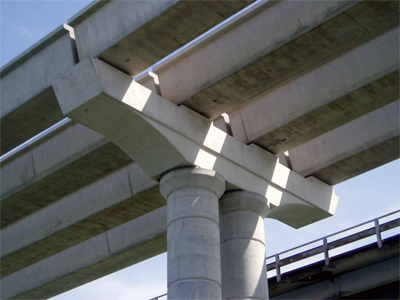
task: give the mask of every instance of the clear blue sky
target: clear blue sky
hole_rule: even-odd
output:
[[[336,186],[336,194],[341,198],[335,216],[298,230],[293,229],[276,221],[267,219],[265,221],[267,255],[273,254],[306,242],[390,212],[400,208],[400,175],[399,160],[391,163],[345,182]],[[0,5],[0,65],[4,65],[68,19],[92,1],[60,1],[56,0],[48,1],[7,1],[1,0]],[[121,299],[148,299],[166,291],[166,255],[164,254],[70,291],[52,299],[69,299],[73,300],[82,299]]]

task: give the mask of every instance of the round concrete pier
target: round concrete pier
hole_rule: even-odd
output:
[[[167,200],[167,236],[168,244],[167,248],[168,262],[168,300],[184,299],[188,300],[193,299],[221,299],[222,295],[221,288],[221,275],[219,217],[218,200],[225,191],[225,182],[223,178],[213,171],[196,168],[185,168],[172,171],[163,176],[160,182],[160,191]]]
[[[269,211],[269,207],[266,198],[258,194],[244,191],[227,192],[220,200],[220,221],[221,243],[221,262],[222,284],[222,299],[268,299],[268,285],[265,260],[265,247],[264,224],[263,220]]]

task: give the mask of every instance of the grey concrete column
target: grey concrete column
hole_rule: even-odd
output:
[[[265,260],[265,247],[264,224],[263,220],[269,211],[269,206],[265,197],[255,193],[243,191],[227,192],[221,199],[219,204],[220,210],[221,250],[222,295],[223,299],[268,299],[268,285]]]
[[[215,172],[198,168],[185,168],[171,171],[162,177],[160,184],[160,191],[167,200],[167,230],[168,280],[168,300],[183,299],[187,300],[192,299],[221,299],[221,276],[219,215],[218,200],[225,191],[225,180]]]

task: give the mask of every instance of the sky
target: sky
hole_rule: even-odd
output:
[[[340,197],[340,201],[335,216],[297,230],[275,220],[265,219],[266,249],[267,256],[277,253],[363,222],[400,209],[400,167],[399,160],[390,163],[335,186],[336,194]],[[63,23],[92,1],[75,0],[65,1],[66,0],[36,1],[0,0],[0,66],[4,65]],[[167,276],[166,253],[153,258],[77,288],[53,298],[55,300],[72,300],[87,299],[146,300],[166,292]]]

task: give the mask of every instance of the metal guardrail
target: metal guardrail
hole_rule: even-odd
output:
[[[267,260],[275,257],[275,262],[267,264],[267,272],[275,269],[277,280],[279,283],[282,279],[281,267],[309,258],[321,253],[324,253],[325,266],[329,266],[330,262],[329,250],[341,247],[371,236],[375,235],[378,248],[382,248],[383,242],[381,235],[382,232],[395,228],[400,226],[400,218],[380,224],[380,220],[389,216],[400,213],[400,210],[398,210],[387,214],[345,229],[323,237],[306,243],[265,258]],[[369,223],[373,223],[372,227],[356,233],[338,239],[328,243],[328,239],[337,236],[342,233],[358,228]],[[280,256],[289,252],[299,249],[317,242],[321,242],[322,245],[299,253],[280,260]],[[160,298],[166,297],[167,293],[155,297],[148,300],[160,300]]]
[[[383,242],[381,235],[382,232],[395,228],[400,226],[400,218],[380,224],[380,220],[400,212],[399,210],[393,212],[340,231],[334,233],[298,246],[273,255],[266,258],[266,260],[274,258],[275,262],[267,264],[267,271],[276,270],[276,276],[279,283],[282,279],[281,267],[309,258],[321,253],[324,253],[325,266],[329,266],[330,260],[329,251],[374,235],[376,236],[376,241],[378,248],[382,248]],[[370,223],[373,223],[372,227],[367,229],[330,242],[328,242],[328,238],[331,238],[343,233],[360,227]],[[318,242],[322,245],[293,255],[287,258],[281,259],[282,255],[301,248]]]
[[[163,297],[167,296],[167,293],[160,295],[154,298],[148,299],[151,300],[158,300]]]

